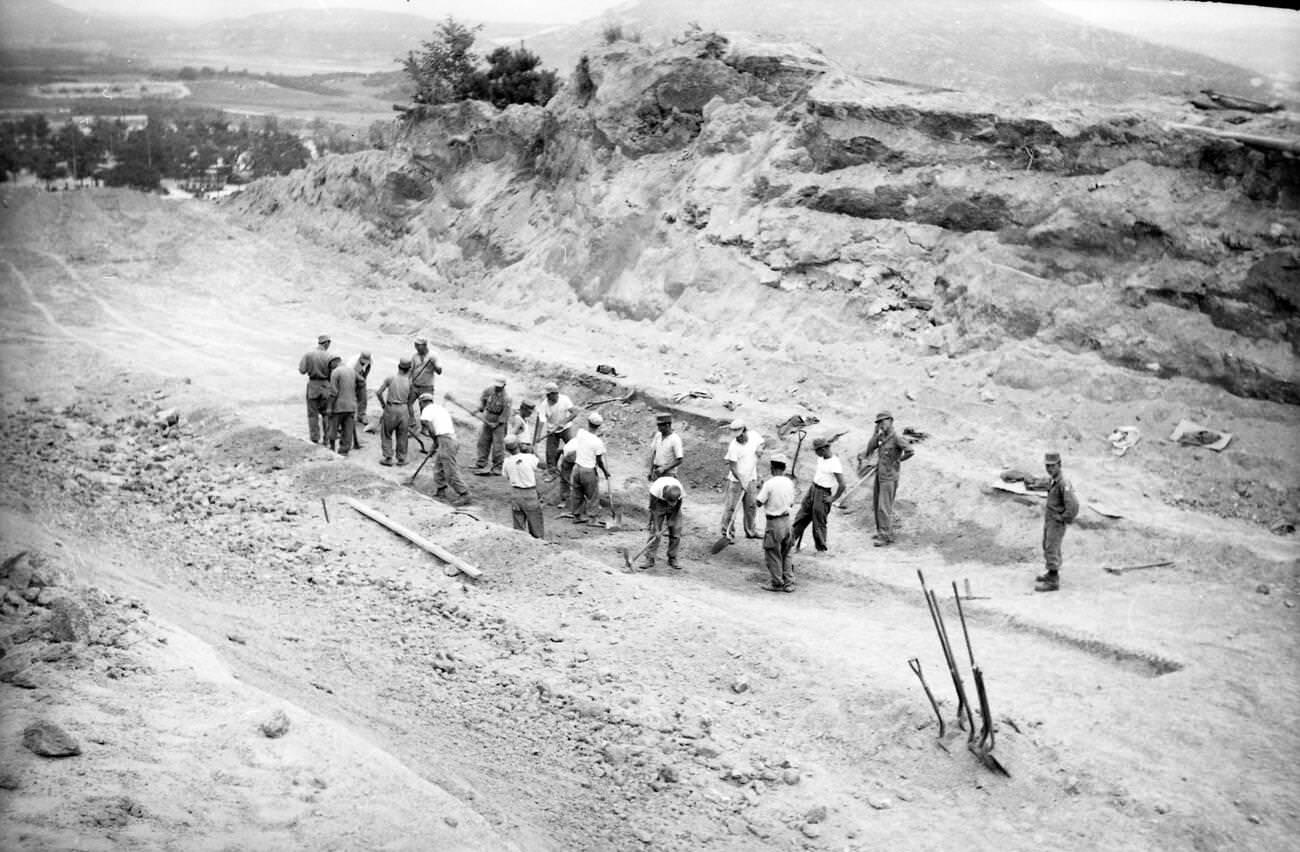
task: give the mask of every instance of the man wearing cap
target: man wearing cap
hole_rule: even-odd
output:
[[[824,438],[816,438],[812,444],[817,460],[812,483],[792,524],[792,535],[797,547],[801,545],[803,534],[811,523],[816,553],[827,552],[827,529],[830,505],[843,494],[846,487],[842,464],[838,458],[833,455],[830,441]]]
[[[410,357],[402,357],[398,363],[398,373],[386,377],[376,392],[376,397],[380,404],[382,413],[381,428],[381,465],[392,466],[394,437],[396,440],[396,464],[404,466],[407,462],[407,450],[410,431],[409,413],[411,397],[410,375],[411,361]]]
[[[784,453],[776,453],[769,460],[771,475],[757,492],[756,503],[765,511],[766,525],[763,541],[765,563],[770,575],[770,582],[761,588],[771,591],[792,592],[794,588],[792,559],[793,537],[791,533],[790,515],[795,499],[794,482],[786,473],[790,461]]]
[[[644,570],[653,569],[661,539],[666,532],[668,540],[666,553],[669,569],[680,569],[678,558],[682,527],[682,505],[684,494],[683,486],[676,477],[662,476],[655,479],[649,486],[649,539],[645,553],[644,561],[639,567]]]
[[[604,442],[597,434],[604,420],[598,412],[592,412],[587,417],[587,428],[579,430],[572,440],[565,447],[565,453],[574,453],[571,488],[570,509],[575,525],[595,521],[599,511],[599,471],[609,478],[604,457],[606,450]]]
[[[363,351],[351,364],[353,370],[356,377],[355,385],[356,389],[357,408],[353,438],[353,446],[357,449],[361,449],[363,445],[359,439],[359,430],[366,425],[368,401],[367,381],[372,365],[372,359],[370,353]]]
[[[298,369],[300,373],[308,377],[306,389],[307,416],[310,440],[314,443],[328,444],[330,357],[329,348],[331,341],[329,335],[321,333],[318,337],[318,346],[301,357]]]
[[[443,372],[435,355],[429,352],[427,338],[421,336],[414,339],[414,354],[411,359],[411,399],[412,403],[411,418],[412,431],[416,431],[418,426],[414,406],[420,395],[427,393],[433,395],[435,391],[435,377]]]
[[[511,509],[514,529],[527,531],[533,538],[544,539],[544,523],[536,483],[536,473],[541,460],[531,452],[521,452],[521,445],[516,435],[507,435],[503,441],[506,454],[502,467],[502,474],[511,484]]]
[[[735,516],[738,505],[742,507],[743,527],[746,538],[760,538],[756,525],[756,500],[758,465],[758,458],[763,441],[762,437],[748,429],[745,421],[737,419],[728,424],[733,436],[723,457],[728,469],[723,498],[723,506],[720,533],[734,544],[736,532]]]
[[[458,461],[458,445],[453,418],[447,408],[437,402],[433,394],[427,392],[420,395],[418,400],[421,410],[420,418],[422,430],[433,439],[435,497],[445,499],[447,488],[451,489],[456,496],[452,502],[456,506],[468,505],[472,499],[461,474]]]
[[[511,409],[511,400],[505,389],[507,381],[504,376],[497,376],[490,387],[484,389],[480,396],[479,407],[475,413],[481,421],[480,431],[477,444],[476,475],[489,475],[500,472],[504,456],[504,441]]]
[[[1043,548],[1046,572],[1036,578],[1035,591],[1048,592],[1059,590],[1059,572],[1062,562],[1061,546],[1067,525],[1073,522],[1079,512],[1079,503],[1072,487],[1062,474],[1060,453],[1048,452],[1045,456],[1045,468],[1051,480],[1045,503],[1043,539]]]
[[[657,431],[652,441],[649,463],[648,480],[653,482],[661,477],[670,476],[683,461],[684,451],[681,437],[673,431],[671,413],[661,413],[656,416]]]
[[[914,452],[909,442],[894,431],[892,414],[887,411],[877,413],[875,431],[866,448],[859,456],[860,461],[871,455],[873,451],[878,452],[877,465],[873,490],[873,507],[877,532],[873,537],[874,546],[888,546],[894,542],[894,502],[899,480],[901,463],[911,458]]]
[[[355,419],[358,407],[356,374],[352,367],[343,361],[341,357],[335,356],[330,379],[331,395],[331,425],[329,446],[333,450],[337,441],[337,450],[341,456],[347,456],[351,450],[355,433]]]
[[[545,385],[545,397],[541,404],[539,413],[546,435],[545,462],[547,470],[557,471],[563,445],[573,436],[565,434],[578,412],[570,398],[561,392],[557,383],[551,381]]]
[[[539,415],[531,401],[525,400],[520,402],[517,411],[510,416],[506,437],[515,436],[521,453],[532,453],[541,427]]]

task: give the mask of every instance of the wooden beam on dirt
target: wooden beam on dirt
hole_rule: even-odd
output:
[[[1246,145],[1291,153],[1300,153],[1300,140],[1240,133],[1195,125],[1175,123],[1166,124],[1166,129],[1188,131],[1230,140]]]
[[[465,575],[476,579],[481,576],[482,571],[440,545],[427,539],[356,499],[348,497],[343,500],[358,512],[406,539]]]

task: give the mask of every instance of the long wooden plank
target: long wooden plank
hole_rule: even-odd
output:
[[[482,571],[445,548],[427,539],[354,498],[346,497],[344,501],[360,513],[406,539],[460,572],[475,579],[481,576]]]

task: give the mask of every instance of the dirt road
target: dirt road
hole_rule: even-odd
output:
[[[997,406],[978,394],[1001,354],[955,362],[890,355],[887,341],[848,345],[819,373],[573,306],[570,325],[523,323],[521,306],[403,291],[383,281],[380,253],[329,254],[287,229],[230,219],[218,208],[117,192],[6,193],[3,226],[4,553],[38,550],[137,615],[140,640],[21,667],[24,629],[44,617],[34,602],[6,607],[3,755],[18,788],[2,790],[5,848],[94,848],[949,849],[1285,849],[1300,826],[1296,784],[1296,545],[1259,525],[1185,510],[1168,492],[1195,493],[1195,468],[1164,446],[1117,461],[1099,440],[1069,442],[1068,468],[1085,496],[1127,510],[1118,522],[1088,511],[1066,538],[1065,590],[1035,597],[1039,504],[987,491],[988,474],[1003,464],[1034,465],[1063,422],[1094,435],[1114,412],[999,387]],[[323,330],[342,354],[375,353],[375,386],[418,333],[428,333],[447,367],[440,387],[470,400],[501,369],[522,393],[555,376],[581,400],[637,389],[633,402],[605,405],[617,500],[629,509],[625,531],[573,526],[548,510],[546,543],[510,531],[504,483],[471,477],[477,505],[467,515],[401,484],[413,468],[380,468],[376,437],[344,461],[306,442],[298,358]],[[707,555],[717,522],[726,400],[767,435],[791,412],[817,413],[827,434],[847,427],[843,456],[861,447],[870,410],[888,405],[931,436],[903,472],[901,545],[873,550],[868,509],[834,514],[829,557],[799,556],[797,594],[767,595],[757,541]],[[981,769],[952,728],[955,705],[915,576],[918,568],[937,589],[966,578],[981,599],[968,604],[974,650],[987,675],[1006,780]],[[689,454],[684,570],[625,573],[615,548],[643,540],[644,457],[656,410],[687,390],[720,392],[674,405]],[[343,506],[345,495],[362,499],[482,567],[480,581],[445,576],[435,561]],[[1186,385],[1187,396],[1237,416],[1244,443],[1275,434],[1294,442],[1295,413]],[[83,754],[58,761],[34,756],[20,745],[25,724],[51,712],[82,741]],[[917,655],[950,723],[945,742],[906,659]],[[751,375],[749,395],[728,394],[707,378],[721,369]],[[256,723],[278,707],[292,720],[284,738],[262,737]],[[1114,577],[1102,567],[1151,561],[1172,558],[1176,566]],[[852,349],[876,367],[870,388],[855,372]],[[153,415],[179,409],[181,424],[160,430]],[[601,361],[629,375],[613,381],[592,372]],[[1130,414],[1151,414],[1155,401],[1127,400]]]

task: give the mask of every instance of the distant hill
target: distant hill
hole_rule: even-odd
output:
[[[635,0],[588,22],[531,38],[527,45],[565,73],[612,22],[653,42],[679,35],[692,21],[709,30],[753,32],[808,42],[852,69],[868,75],[904,79],[925,84],[1017,96],[1127,98],[1150,92],[1171,93],[1210,87],[1251,94],[1253,73],[1191,52],[1158,46],[1134,37],[1091,26],[1034,0],[709,0]]]

